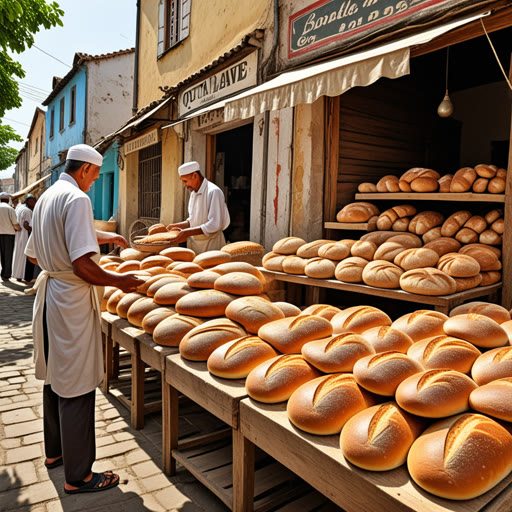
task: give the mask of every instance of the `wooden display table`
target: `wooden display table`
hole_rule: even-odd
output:
[[[306,285],[319,288],[327,288],[364,294],[382,297],[384,299],[394,299],[422,304],[423,305],[432,305],[436,311],[448,314],[451,309],[471,299],[487,297],[497,292],[502,286],[501,282],[490,286],[479,287],[445,296],[432,296],[412,294],[399,289],[389,289],[377,288],[362,284],[346,283],[333,279],[316,279],[301,275],[296,275],[280,272],[267,270],[262,267],[258,268],[269,282],[275,280]]]
[[[438,498],[422,490],[412,482],[404,466],[391,471],[375,472],[362,470],[350,464],[345,460],[339,447],[339,435],[327,436],[315,436],[301,431],[292,426],[287,416],[285,403],[275,404],[262,404],[247,398],[240,402],[240,429],[244,438],[262,449],[338,505],[348,512],[376,511],[397,512],[504,512],[509,511],[512,500],[512,474],[495,487],[480,497],[471,500],[455,501]]]

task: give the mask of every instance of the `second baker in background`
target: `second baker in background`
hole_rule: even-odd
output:
[[[223,232],[230,224],[230,217],[222,190],[216,185],[205,178],[201,173],[199,163],[193,161],[182,164],[178,169],[182,183],[191,193],[188,208],[189,216],[184,222],[169,224],[167,230],[178,228],[180,232],[174,242],[179,243],[187,241],[187,247],[193,250],[197,254],[212,250],[218,250],[226,244]]]

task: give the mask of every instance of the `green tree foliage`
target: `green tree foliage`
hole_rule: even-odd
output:
[[[4,116],[5,112],[11,109],[21,107],[22,101],[19,92],[17,80],[24,78],[25,74],[20,63],[15,61],[8,53],[21,53],[34,44],[34,35],[42,28],[48,29],[57,25],[62,26],[61,18],[64,14],[56,2],[48,3],[44,0],[0,0],[0,119]],[[10,141],[21,140],[10,126],[0,124],[0,170],[9,167],[14,161],[17,151],[8,147]]]

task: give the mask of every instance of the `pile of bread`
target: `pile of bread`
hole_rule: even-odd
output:
[[[376,183],[362,182],[358,187],[359,193],[392,192],[419,192],[460,193],[469,192],[499,194],[503,194],[505,190],[507,171],[494,165],[479,164],[474,167],[464,167],[452,174],[446,174],[442,176],[436,171],[431,169],[417,167],[407,170],[400,178],[391,174],[383,177]]]
[[[345,239],[337,242],[330,240],[319,240],[308,243],[297,237],[288,237],[275,243],[272,250],[263,257],[263,267],[268,270],[306,276],[318,279],[335,279],[348,283],[359,283],[378,288],[397,289],[420,295],[448,295],[479,286],[485,286],[501,281],[501,252],[498,248],[478,243],[463,245],[455,238],[441,236],[425,244],[418,235],[411,233],[398,233],[394,231],[375,231],[364,235],[358,240]]]

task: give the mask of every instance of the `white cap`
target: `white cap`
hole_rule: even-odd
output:
[[[67,154],[66,160],[75,160],[90,163],[101,167],[103,159],[102,155],[96,150],[90,146],[85,144],[80,144],[70,147]]]
[[[5,192],[1,192],[0,195],[0,197],[5,197],[9,198],[10,196],[9,194]]]
[[[186,175],[190,174],[194,172],[200,172],[200,167],[199,163],[195,161],[190,161],[192,162],[187,162],[178,167],[178,171],[180,176]]]

